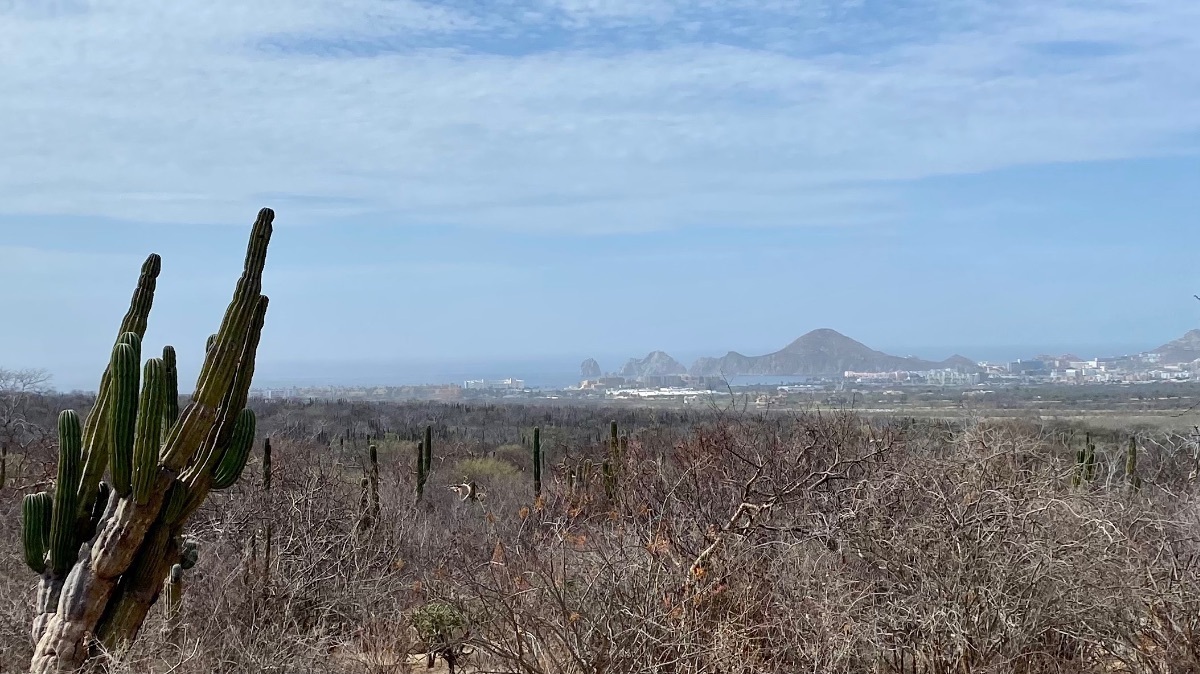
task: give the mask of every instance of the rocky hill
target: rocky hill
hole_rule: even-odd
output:
[[[1190,362],[1200,357],[1200,329],[1195,329],[1188,332],[1180,338],[1154,349],[1153,352],[1160,354],[1162,363],[1181,363]]]
[[[784,375],[837,376],[846,371],[879,372],[898,370],[921,370],[949,368],[971,371],[977,369],[975,362],[957,355],[940,362],[928,361],[916,358],[895,356],[875,350],[832,329],[822,328],[807,333],[779,351],[761,356],[746,356],[732,351],[720,358],[702,358],[696,361],[688,372],[693,375]]]
[[[602,376],[602,371],[598,362],[592,358],[588,358],[581,363],[580,370],[580,375],[582,379],[595,379]]]
[[[686,367],[664,352],[660,351],[653,351],[644,358],[640,359],[633,358],[628,361],[618,374],[623,377],[630,378],[636,378],[650,376],[679,375],[688,373]]]

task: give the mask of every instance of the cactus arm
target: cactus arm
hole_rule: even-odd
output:
[[[164,500],[162,519],[168,523],[177,523],[183,519],[185,510],[189,501],[189,491],[186,485],[178,480],[174,480],[170,486]]]
[[[120,342],[114,347],[111,364],[113,374],[113,401],[111,409],[109,449],[111,453],[110,462],[114,490],[121,497],[128,496],[132,487],[132,459],[139,385],[138,355],[130,343]]]
[[[264,296],[258,296],[251,310],[251,314],[240,339],[242,346],[225,379],[223,392],[219,386],[220,382],[210,379],[204,382],[205,387],[211,385],[211,396],[202,389],[196,395],[200,405],[205,405],[209,399],[216,401],[212,409],[209,432],[197,431],[197,439],[203,433],[202,441],[193,446],[187,445],[174,446],[173,442],[182,442],[182,435],[179,440],[169,439],[164,463],[170,467],[173,462],[184,463],[199,450],[199,457],[189,469],[195,475],[210,474],[221,457],[221,451],[228,445],[237,422],[237,418],[246,405],[255,368],[255,359],[268,305],[268,299]],[[213,359],[225,348],[220,337],[208,359]],[[175,452],[186,447],[191,447],[190,451],[179,454]],[[188,408],[199,411],[198,406],[194,403]],[[185,477],[190,482],[194,479]]]
[[[138,406],[133,449],[133,474],[135,503],[145,505],[149,500],[158,471],[158,451],[161,439],[161,427],[163,420],[163,408],[165,404],[166,375],[164,362],[160,359],[150,359],[145,364],[143,374],[144,381]]]
[[[98,486],[93,504],[86,519],[80,520],[84,523],[81,528],[77,528],[77,540],[82,542],[91,540],[94,536],[100,521],[108,505],[111,489],[107,482],[101,482]]]
[[[58,476],[54,493],[52,528],[50,532],[50,567],[56,576],[64,576],[76,559],[80,542],[76,537],[75,521],[78,510],[76,500],[78,496],[76,487],[82,468],[82,434],[79,416],[72,409],[61,412],[58,419],[59,449]]]
[[[165,435],[178,419],[180,412],[179,402],[178,371],[176,351],[173,346],[168,345],[163,348],[162,360],[164,372],[163,411],[162,415],[160,444]]]
[[[79,485],[79,506],[85,508],[95,501],[97,487],[107,467],[111,452],[108,447],[110,432],[108,428],[112,398],[112,377],[111,368],[106,368],[101,378],[95,405],[84,424],[83,431],[83,445],[84,465]],[[161,256],[151,253],[143,264],[129,307],[118,331],[118,339],[127,333],[144,335],[155,294],[157,279],[161,271]],[[88,512],[80,511],[78,528],[83,529],[87,527]]]
[[[238,480],[246,464],[252,448],[256,430],[256,418],[253,410],[243,409],[239,415],[231,441],[214,470],[211,486],[212,490],[221,490],[229,488]]]
[[[22,535],[25,563],[36,573],[40,574],[45,572],[47,568],[46,556],[49,536],[48,530],[52,516],[52,496],[47,492],[26,495],[23,499],[22,508]]]

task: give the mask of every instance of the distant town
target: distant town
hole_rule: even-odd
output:
[[[839,375],[812,376],[796,375],[730,377],[682,374],[655,374],[636,376],[606,375],[582,379],[577,385],[558,388],[528,386],[519,378],[469,380],[460,382],[414,386],[319,386],[256,389],[252,394],[262,399],[335,399],[369,401],[429,400],[434,401],[515,401],[535,399],[574,401],[624,401],[672,399],[684,403],[735,392],[754,392],[782,397],[795,392],[885,389],[976,388],[1000,388],[1022,386],[1125,385],[1143,383],[1200,382],[1200,358],[1185,362],[1163,362],[1162,353],[1149,352],[1132,355],[1086,359],[1072,355],[1042,356],[1003,363],[979,362],[975,365],[921,370],[860,371],[846,370]]]

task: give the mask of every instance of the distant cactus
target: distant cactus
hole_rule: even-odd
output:
[[[371,504],[370,505],[372,521],[377,521],[380,515],[381,509],[379,486],[379,480],[380,474],[378,460],[378,453],[376,445],[369,445],[369,452],[370,468],[368,474]]]
[[[218,332],[209,339],[197,386],[186,409],[179,411],[178,376],[174,348],[164,348],[162,357],[142,362],[142,346],[162,260],[153,254],[145,262],[86,423],[70,410],[59,415],[59,461],[54,491],[27,496],[22,507],[22,539],[26,564],[41,576],[33,630],[36,646],[30,669],[34,674],[79,669],[98,647],[112,648],[135,639],[149,610],[161,593],[174,565],[181,564],[183,526],[212,490],[230,487],[241,473],[255,432],[255,414],[245,409],[268,300],[259,293],[274,212],[263,208],[252,230],[243,273]],[[111,475],[111,486],[101,481],[106,471]]]
[[[1096,466],[1095,446],[1091,439],[1089,432],[1085,436],[1084,446],[1076,451],[1076,460],[1075,473],[1072,482],[1073,486],[1079,486],[1086,482],[1091,482],[1094,478]]]
[[[264,439],[263,448],[262,473],[262,484],[264,492],[270,490],[272,473],[272,447],[269,437]]]
[[[433,445],[432,430],[432,426],[426,426],[424,434],[424,441],[423,445],[424,449],[423,459],[424,463],[424,471],[427,475],[431,470],[432,450]]]
[[[1129,442],[1126,456],[1125,471],[1125,479],[1133,490],[1139,490],[1142,485],[1142,481],[1137,472],[1138,449],[1136,439],[1131,436]]]
[[[543,458],[541,449],[540,428],[535,427],[533,431],[533,445],[532,454],[534,487],[535,497],[540,497],[542,489],[542,474]]]
[[[416,471],[417,475],[416,484],[416,496],[417,502],[421,500],[424,492],[424,488],[428,474],[427,470],[426,455],[423,441],[417,444],[416,453]]]
[[[572,492],[578,492],[585,491],[591,480],[594,469],[594,464],[591,459],[585,459],[578,463],[570,474],[571,486]]]
[[[605,460],[602,465],[602,471],[604,479],[605,492],[609,499],[615,499],[617,490],[617,481],[616,468],[612,461]]]
[[[1091,483],[1094,480],[1096,471],[1096,447],[1090,438],[1090,434],[1087,435],[1084,480]]]

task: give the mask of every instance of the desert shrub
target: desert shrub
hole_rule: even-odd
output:
[[[437,439],[433,480],[418,503],[410,470],[412,450],[381,450],[381,514],[371,527],[359,528],[363,443],[275,437],[271,491],[249,478],[206,503],[187,532],[201,542],[199,563],[185,574],[179,633],[173,640],[155,609],[134,649],[115,655],[114,672],[401,672],[420,661],[406,627],[426,618],[435,632],[441,605],[470,618],[472,655],[461,669],[544,674],[639,672],[888,672],[906,674],[949,672],[1143,672],[1154,674],[1200,671],[1200,532],[1194,439],[1164,432],[1139,432],[1141,490],[1105,478],[1074,488],[1071,483],[1074,455],[1062,438],[1066,429],[1032,419],[870,420],[851,414],[749,415],[718,411],[654,425],[643,416],[620,459],[606,456],[604,416],[564,410],[554,426],[579,441],[562,449],[563,462],[548,467],[541,500],[534,501],[529,474],[464,439]],[[0,671],[21,671],[27,664],[32,575],[21,563],[17,523],[21,496],[51,474],[40,461],[24,462],[0,496]],[[465,475],[490,490],[483,502],[465,505],[437,482]],[[335,428],[351,406],[278,407],[318,428],[321,409],[331,409]],[[439,423],[478,437],[482,414],[444,411]],[[584,459],[596,462],[591,481],[572,485],[563,472]],[[1102,452],[1100,476],[1115,472],[1121,455]],[[394,412],[423,426],[430,407]],[[507,410],[513,422],[548,422],[529,411]],[[599,467],[610,460],[611,484]]]
[[[456,476],[462,476],[469,480],[492,483],[504,481],[518,477],[518,470],[510,463],[502,459],[494,457],[466,458],[456,462],[449,475]]]
[[[531,448],[518,444],[507,444],[501,446],[496,449],[493,455],[495,459],[502,461],[516,468],[521,471],[530,471],[532,468]]]

